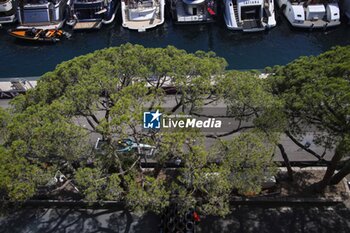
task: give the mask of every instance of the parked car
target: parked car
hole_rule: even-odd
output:
[[[130,153],[134,152],[141,156],[145,156],[147,158],[151,158],[155,155],[156,151],[156,147],[151,145],[136,142],[131,139],[127,138],[128,139],[121,139],[117,141],[112,143],[114,149],[114,153]],[[95,144],[95,150],[102,154],[105,154],[106,147],[107,143],[107,141],[100,138],[98,138]]]

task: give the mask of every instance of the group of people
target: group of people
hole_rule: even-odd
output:
[[[39,37],[44,38],[51,37],[55,36],[58,32],[58,29],[56,28],[55,27],[54,31],[50,30],[46,30],[34,28],[32,28],[25,33],[29,36],[35,37]]]

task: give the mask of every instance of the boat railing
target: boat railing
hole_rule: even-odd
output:
[[[23,5],[30,4],[42,4],[53,3],[55,5],[59,3],[60,2],[62,1],[60,0],[24,0],[23,3]]]
[[[101,2],[105,0],[75,0],[75,3],[88,3]]]
[[[190,15],[178,17],[180,18],[178,20],[182,22],[189,22],[198,21],[202,21],[206,19],[206,15],[204,14],[200,14],[202,15]]]
[[[311,5],[325,4],[334,3],[338,3],[338,0],[289,0],[292,5],[302,5],[306,7],[306,6]]]
[[[125,4],[128,4],[128,8],[131,9],[135,9],[150,8],[154,7],[155,4],[154,3],[152,0],[145,1],[139,0],[130,0],[125,2],[127,3]]]

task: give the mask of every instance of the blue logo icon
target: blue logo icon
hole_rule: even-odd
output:
[[[161,117],[162,113],[159,113],[159,110],[155,111],[157,112],[151,111],[153,112],[144,112],[143,119],[143,127],[146,129],[160,129],[161,123]]]

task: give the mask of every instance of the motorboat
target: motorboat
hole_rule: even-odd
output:
[[[153,28],[164,23],[165,4],[165,0],[122,0],[121,3],[122,22],[122,26],[129,29],[136,30],[140,32],[145,31],[148,29]]]
[[[277,0],[278,5],[289,22],[293,27],[300,28],[309,29],[318,28],[324,29],[340,25],[340,12],[339,8],[338,1],[332,0],[308,0],[304,1],[298,0]]]
[[[217,14],[217,4],[216,0],[171,0],[171,11],[172,17],[175,23],[182,24],[200,23],[213,22],[215,21]]]
[[[224,0],[224,18],[228,29],[235,30],[240,30],[246,32],[250,32],[263,31],[272,27],[276,26],[275,12],[273,0]]]
[[[346,19],[349,25],[350,23],[350,0],[341,0],[340,5],[341,8],[340,9],[342,13]]]
[[[15,22],[17,20],[16,13],[16,9],[18,1],[16,0],[0,0],[0,25],[2,24],[11,23]]]
[[[18,39],[30,41],[47,42],[58,42],[64,34],[62,30],[49,29],[43,30],[45,29],[39,29],[33,28],[31,29],[11,29],[8,31],[9,35],[14,37]]]
[[[115,18],[117,10],[120,5],[120,0],[74,0],[70,12],[70,17],[68,21],[67,19],[67,24],[73,27],[74,30],[91,29],[97,29],[101,28],[102,24],[110,24]]]
[[[63,25],[66,18],[67,12],[70,5],[70,0],[22,0],[18,5],[17,12],[19,24],[19,29],[29,29],[34,27],[46,30],[47,29],[60,29]]]

